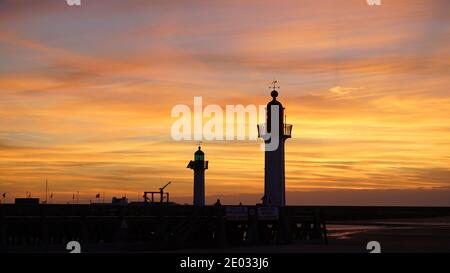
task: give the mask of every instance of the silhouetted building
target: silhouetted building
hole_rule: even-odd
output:
[[[285,140],[291,137],[292,125],[285,124],[284,119],[284,108],[281,103],[277,99],[278,93],[275,86],[271,94],[273,99],[267,104],[266,113],[266,124],[260,124],[258,127],[258,131],[259,137],[263,137],[265,141],[265,166],[264,189],[264,195],[262,199],[264,205],[281,206],[285,206],[286,202],[285,197]],[[278,132],[271,127],[271,123],[272,119],[278,120]],[[272,108],[278,110],[277,116],[272,116],[271,112]],[[269,134],[273,131],[274,135],[270,138],[268,138]],[[277,144],[277,148],[273,148],[273,144]],[[273,139],[276,135],[279,139]]]
[[[205,155],[200,146],[199,146],[197,151],[195,152],[193,161],[191,160],[186,168],[194,169],[194,195],[193,204],[196,206],[205,206],[205,170],[208,169],[208,161],[205,161]]]
[[[18,205],[39,205],[39,198],[15,198],[15,204]]]
[[[128,205],[128,198],[124,197],[119,198],[117,197],[113,197],[112,200],[112,205]]]

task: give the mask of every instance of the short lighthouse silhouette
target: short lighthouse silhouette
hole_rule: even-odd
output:
[[[276,89],[280,88],[276,86],[277,81],[272,81],[272,93],[271,91],[272,100],[267,104],[266,113],[266,123],[258,125],[258,136],[265,140],[265,165],[264,188],[263,205],[270,206],[286,206],[285,189],[285,141],[289,138],[291,138],[292,125],[284,123],[284,108],[281,102],[277,101],[278,93]],[[279,144],[276,149],[271,148],[270,144],[277,136],[279,140],[274,142]],[[272,130],[275,128],[271,128],[271,124],[278,124],[278,130]],[[273,110],[277,115],[272,116],[272,110]],[[269,134],[270,138],[267,138]]]
[[[201,150],[201,146],[199,145],[197,150],[194,155],[194,160],[191,160],[188,165],[187,168],[194,170],[194,193],[193,206],[205,206],[205,170],[208,169],[208,161],[205,161],[205,153]]]

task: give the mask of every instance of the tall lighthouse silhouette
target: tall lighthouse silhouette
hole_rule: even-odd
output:
[[[271,86],[272,90],[271,94],[272,100],[267,104],[266,113],[266,123],[258,125],[258,137],[264,138],[265,156],[265,166],[264,189],[263,204],[269,206],[286,206],[285,189],[285,141],[291,137],[292,125],[284,123],[284,107],[277,99],[279,86],[276,86],[277,81],[273,81]]]
[[[208,161],[205,161],[205,153],[201,150],[201,146],[199,145],[197,150],[194,155],[194,160],[189,162],[187,168],[194,169],[194,198],[193,202],[194,206],[205,206],[205,170],[208,169]]]

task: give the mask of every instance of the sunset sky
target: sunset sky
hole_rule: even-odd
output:
[[[196,149],[196,141],[177,142],[171,139],[170,128],[176,119],[170,116],[172,107],[178,104],[192,105],[194,96],[203,96],[203,104],[218,104],[224,108],[228,104],[265,104],[271,99],[268,87],[275,77],[280,83],[279,98],[286,108],[287,120],[294,125],[293,136],[286,144],[286,185],[289,204],[323,204],[450,205],[450,2],[446,0],[382,0],[382,6],[368,6],[365,0],[270,0],[221,1],[161,0],[82,0],[81,7],[70,7],[62,0],[0,0],[0,194],[7,192],[7,201],[31,191],[33,196],[43,198],[47,178],[56,203],[71,201],[73,193],[79,191],[81,202],[95,201],[95,193],[106,193],[106,199],[125,194],[132,200],[140,198],[144,190],[156,190],[170,180],[172,184],[167,188],[176,202],[192,202],[193,174],[186,166]],[[219,197],[226,203],[244,202],[252,205],[261,198],[263,190],[264,154],[259,149],[261,141],[205,141],[203,145],[210,168],[206,174],[206,193],[210,203]]]

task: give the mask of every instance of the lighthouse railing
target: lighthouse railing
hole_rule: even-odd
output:
[[[261,124],[259,124],[257,125],[258,133],[258,138],[261,138],[262,136],[267,134],[267,127],[265,123]]]
[[[287,138],[291,138],[292,134],[292,130],[293,126],[292,124],[284,124],[283,136]],[[267,134],[267,126],[264,122],[263,124],[259,124],[257,125],[258,133],[258,138],[260,138],[265,135]]]
[[[283,136],[287,138],[291,138],[292,129],[293,125],[289,124],[284,124],[284,132]]]

